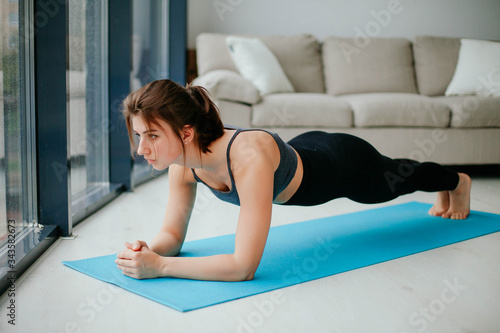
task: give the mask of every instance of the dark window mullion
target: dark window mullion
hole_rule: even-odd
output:
[[[131,41],[132,31],[131,26],[132,8],[131,0],[109,0],[109,5],[108,9],[109,17],[108,35],[109,47],[109,124],[109,152],[110,182],[113,184],[121,184],[130,191],[131,187],[132,162],[131,158],[129,141],[125,123],[121,114],[121,107],[123,99],[127,96],[130,91],[131,51]]]
[[[57,6],[51,9],[51,15],[47,14],[46,0],[34,0],[35,19],[34,37],[35,41],[35,99],[37,134],[37,174],[39,213],[39,223],[57,225],[62,236],[68,236],[72,234],[71,211],[71,201],[69,185],[68,158],[68,146],[67,81],[66,67],[67,61],[67,4]]]
[[[187,41],[187,0],[170,0],[169,5],[168,22],[169,26],[168,47],[168,70],[170,79],[182,85],[186,85],[186,63]]]

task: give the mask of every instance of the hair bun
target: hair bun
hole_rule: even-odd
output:
[[[190,94],[203,109],[204,112],[207,113],[210,111],[211,105],[213,103],[210,97],[209,98],[209,93],[207,89],[201,86],[198,86],[189,84],[186,88]]]

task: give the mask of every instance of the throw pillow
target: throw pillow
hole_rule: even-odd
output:
[[[223,69],[216,69],[218,70],[213,70],[194,79],[192,84],[202,86],[210,92],[211,96],[221,100],[227,100],[245,103],[248,104],[253,104],[258,103],[261,99],[259,92],[255,86],[249,81],[234,71]]]
[[[228,51],[236,67],[242,76],[252,82],[263,96],[271,93],[286,92],[294,92],[295,90],[284,72],[280,64],[275,56],[261,40],[257,38],[251,38],[230,36],[225,39]]]
[[[488,41],[467,39],[462,39],[458,60],[454,75],[444,95],[461,95],[470,94],[485,95],[500,96],[500,43]]]

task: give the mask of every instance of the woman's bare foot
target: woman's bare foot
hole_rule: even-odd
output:
[[[430,209],[428,213],[433,216],[441,216],[446,213],[448,212],[450,204],[450,199],[449,192],[447,191],[440,191],[442,192],[438,192],[436,201],[432,208]]]
[[[470,202],[471,180],[468,175],[463,173],[459,173],[459,182],[457,186],[453,191],[449,191],[450,205],[448,211],[442,215],[443,218],[460,219],[466,219],[470,212]]]

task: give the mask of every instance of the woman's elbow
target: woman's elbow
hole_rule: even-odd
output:
[[[239,256],[235,252],[232,257],[231,281],[239,282],[240,281],[249,281],[253,279],[260,262],[260,260],[255,260],[255,258],[247,258]]]
[[[255,273],[256,272],[245,272],[247,273],[243,274],[239,280],[241,282],[245,281],[249,281],[253,280]]]
[[[237,275],[236,273],[235,281],[240,282],[253,280],[257,268],[252,265],[245,265],[239,269]]]
[[[238,282],[249,281],[253,279],[255,274],[256,269],[253,265],[240,263],[234,265],[230,270],[225,273],[221,280],[232,282]]]

